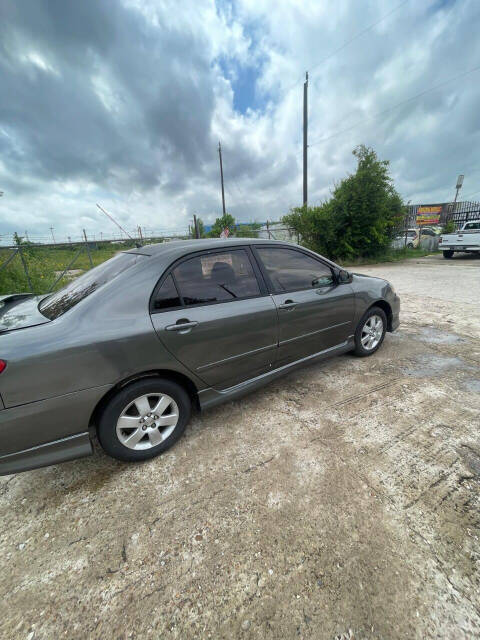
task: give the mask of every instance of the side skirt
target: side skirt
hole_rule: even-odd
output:
[[[51,465],[70,460],[90,455],[92,454],[92,446],[88,432],[85,432],[28,449],[10,454],[0,457],[0,475],[7,475],[25,471],[40,467]]]
[[[348,352],[354,348],[354,339],[351,335],[345,342],[335,346],[293,362],[226,389],[220,390],[209,388],[199,392],[198,395],[200,406],[202,410],[210,408],[225,402],[239,398],[269,383],[273,380],[282,376],[296,369],[308,364]]]

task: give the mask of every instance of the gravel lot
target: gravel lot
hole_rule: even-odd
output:
[[[98,449],[92,458],[0,479],[0,638],[242,638],[468,638],[480,636],[480,259],[463,256],[448,261],[436,256],[401,263],[363,267],[356,270],[390,279],[402,298],[402,324],[374,357],[363,359],[345,356],[295,372],[248,397],[195,417],[183,440],[163,457],[138,467],[110,461]]]

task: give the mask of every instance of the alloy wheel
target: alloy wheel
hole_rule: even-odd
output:
[[[149,449],[158,445],[168,438],[174,430],[179,420],[179,411],[177,403],[169,395],[160,393],[153,393],[140,396],[128,404],[118,418],[116,429],[117,437],[122,444],[130,449],[141,450]]]
[[[377,347],[382,338],[384,325],[382,318],[378,315],[371,315],[366,321],[361,332],[361,343],[364,349],[369,351]]]

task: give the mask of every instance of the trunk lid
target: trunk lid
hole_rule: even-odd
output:
[[[45,296],[35,296],[32,294],[12,294],[0,296],[0,333],[16,330],[50,322],[38,309],[39,302]]]

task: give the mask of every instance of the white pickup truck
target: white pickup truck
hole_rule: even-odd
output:
[[[480,220],[474,220],[464,223],[463,227],[455,233],[441,235],[439,242],[439,247],[443,252],[444,258],[452,258],[454,252],[480,252]]]

